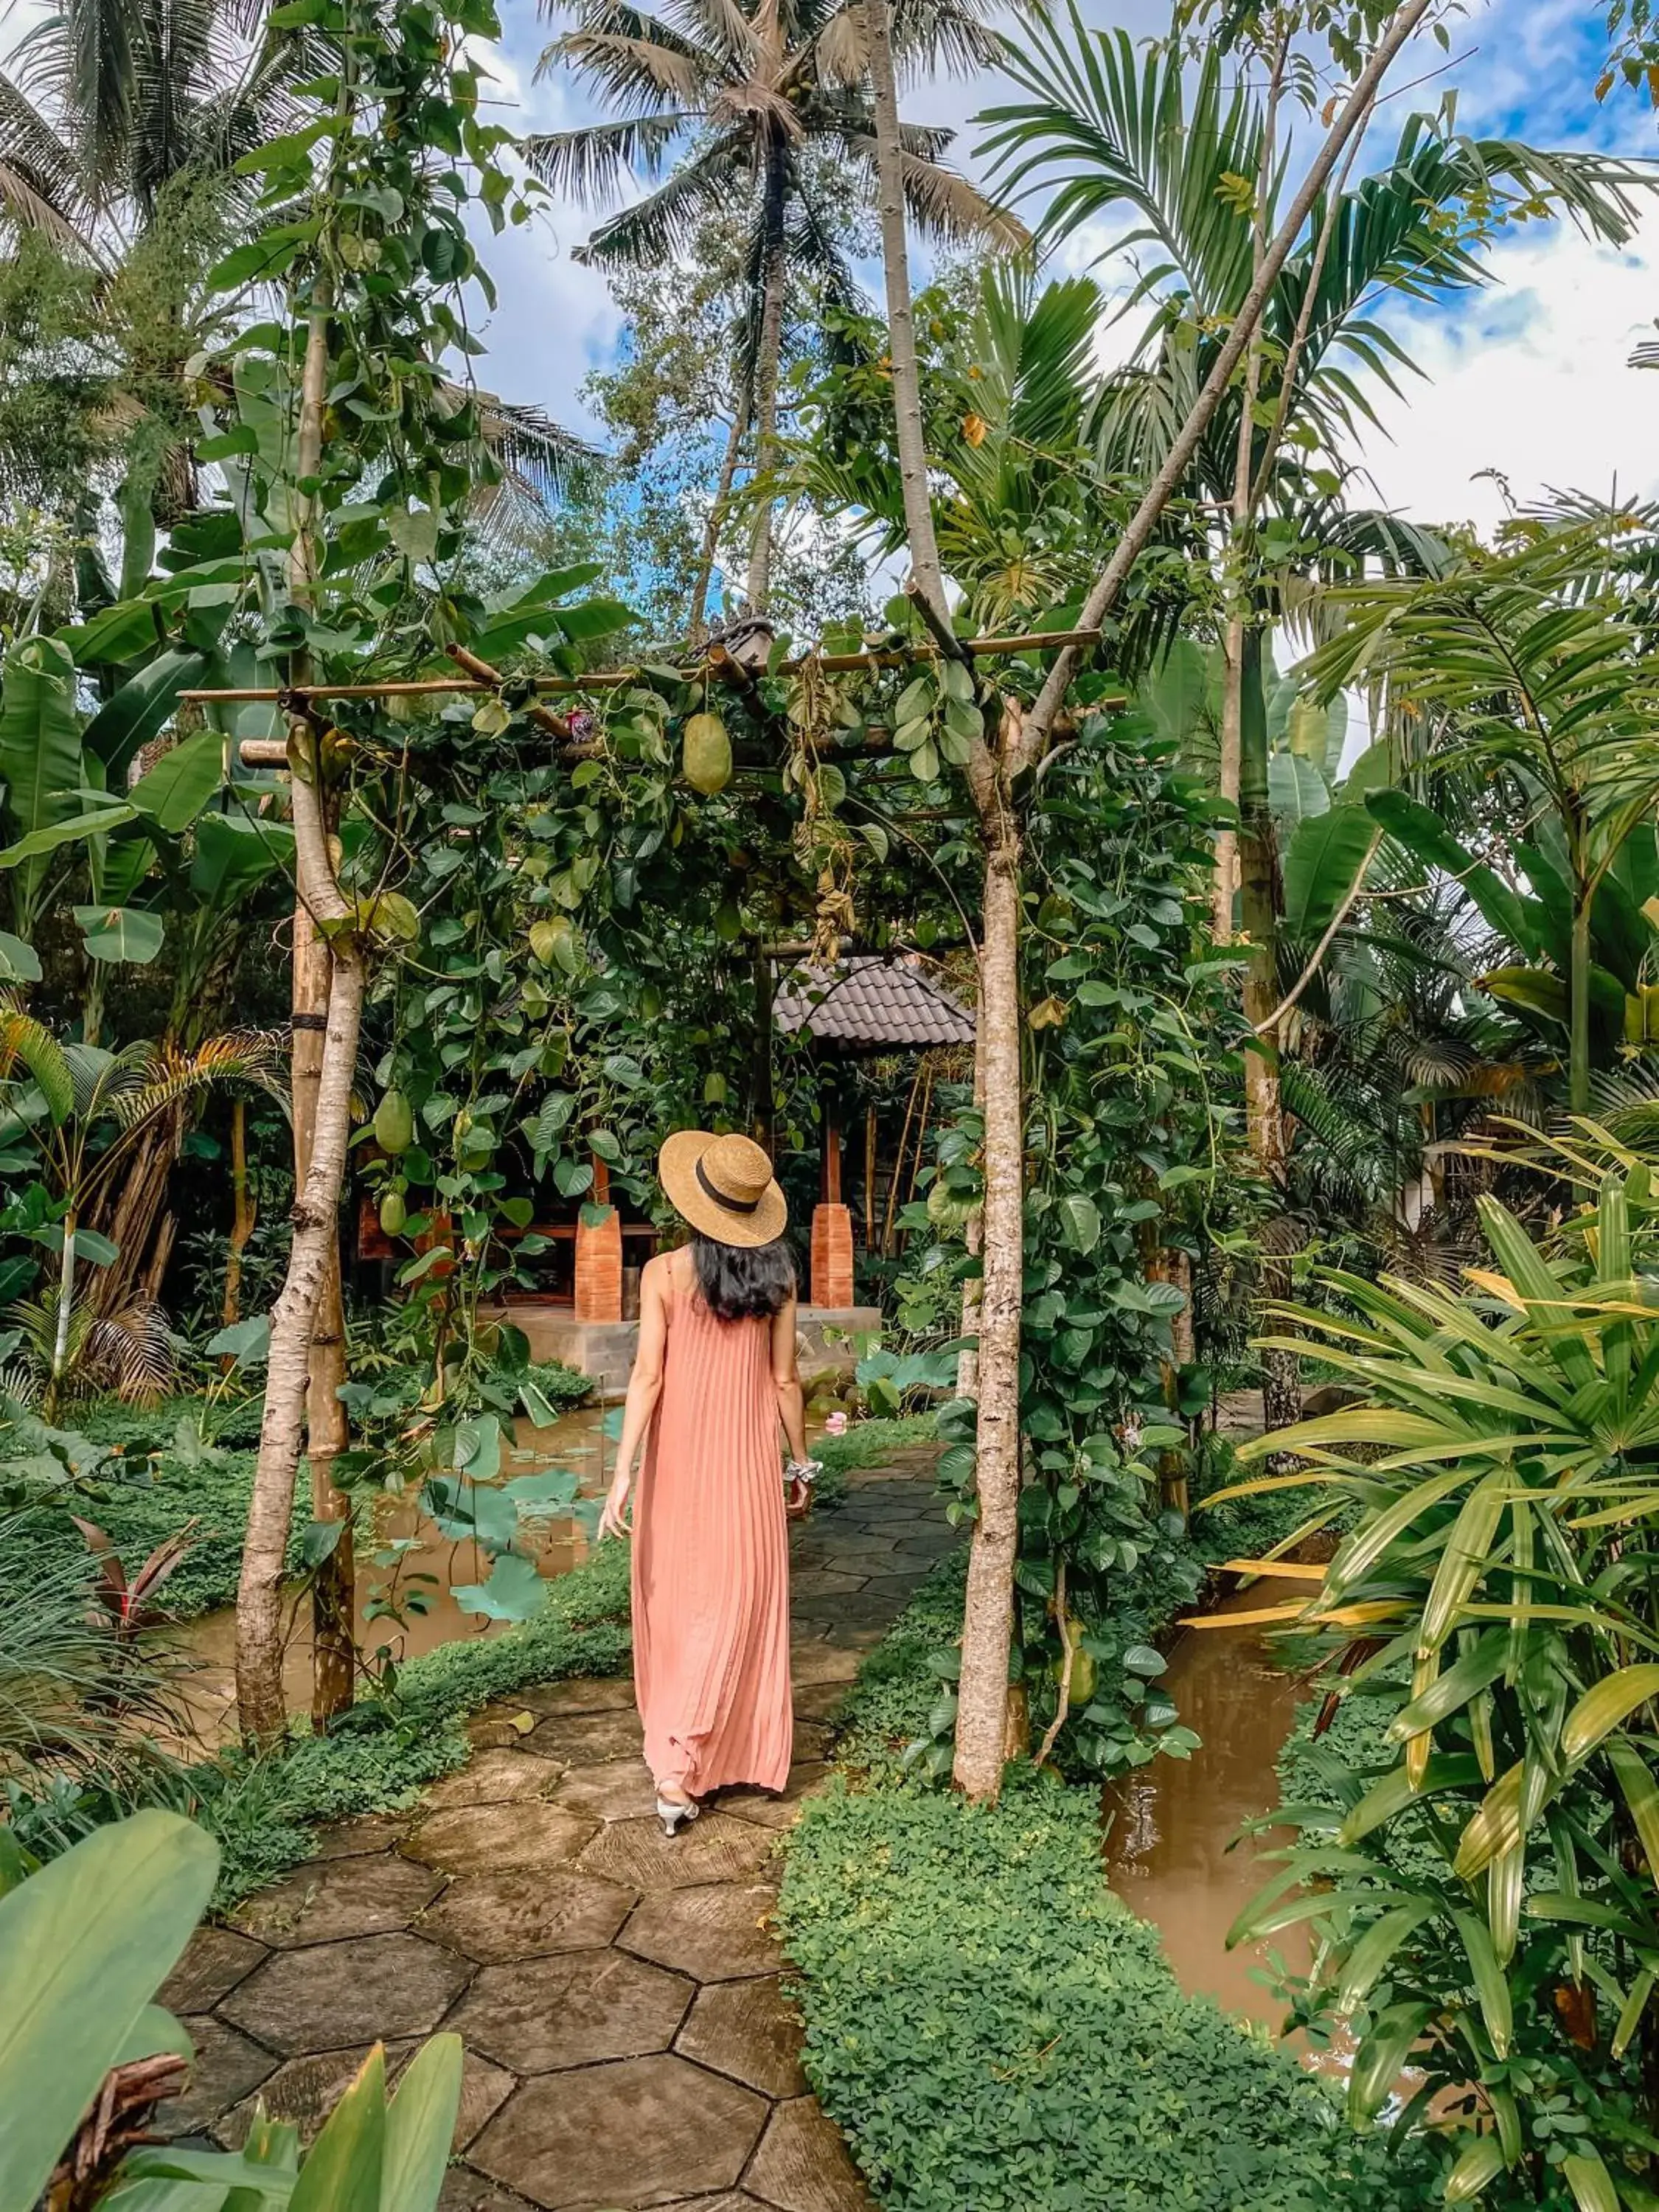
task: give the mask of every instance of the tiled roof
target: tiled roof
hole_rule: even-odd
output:
[[[876,955],[853,956],[828,969],[796,968],[782,977],[773,1011],[778,1028],[789,1031],[805,1027],[815,1039],[866,1049],[971,1044],[975,1035],[974,1017],[903,959],[888,960]]]

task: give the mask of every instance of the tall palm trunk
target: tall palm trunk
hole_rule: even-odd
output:
[[[783,147],[775,142],[769,146],[764,188],[763,224],[764,252],[762,314],[755,366],[756,474],[761,478],[775,463],[776,449],[777,396],[782,343],[787,276],[785,222],[787,175]],[[746,597],[751,611],[763,612],[770,593],[775,502],[764,495],[757,505],[754,519],[746,585]]]
[[[996,744],[976,740],[966,773],[981,830],[984,869],[976,1032],[976,1090],[982,1087],[985,1126],[981,1236],[982,1266],[976,1313],[964,1299],[964,1327],[977,1322],[976,1514],[970,1549],[960,1671],[954,1778],[969,1797],[986,1802],[997,1796],[1009,1745],[1009,1671],[1020,1480],[1019,1367],[1023,1265],[1024,1106],[1018,972],[1021,842],[1006,765],[1018,738],[1018,714],[986,702],[986,726],[997,731]],[[913,579],[937,635],[948,641],[951,629],[929,495],[902,185],[902,156],[888,0],[865,0],[896,437]]]
[[[865,0],[864,14],[875,129],[877,182],[898,459],[913,575],[941,623],[948,619],[929,492],[908,253],[900,125],[891,41],[890,0]]]
[[[688,617],[688,636],[692,646],[702,644],[706,630],[707,603],[718,550],[720,533],[727,515],[735,475],[750,421],[749,395],[744,391],[737,403],[714,499],[704,524],[696,576]]]
[[[1226,556],[1227,617],[1224,631],[1224,668],[1218,781],[1219,796],[1237,808],[1240,797],[1244,641],[1249,599],[1248,562],[1255,504],[1252,466],[1262,356],[1259,320],[1247,344]],[[1287,51],[1287,40],[1281,38],[1275,50],[1267,98],[1252,214],[1252,283],[1259,279],[1267,252],[1267,210],[1275,163],[1278,111]],[[1217,838],[1212,894],[1212,935],[1216,943],[1224,943],[1231,938],[1234,898],[1239,865],[1237,831],[1224,826]]]
[[[1243,630],[1240,657],[1240,912],[1249,949],[1244,983],[1245,1019],[1251,1029],[1267,1021],[1278,1006],[1277,933],[1279,899],[1277,842],[1270,803],[1262,631],[1254,623]],[[1244,1078],[1249,1140],[1258,1168],[1265,1178],[1278,1186],[1284,1179],[1285,1151],[1276,1041],[1264,1040],[1244,1053]]]
[[[1246,1024],[1253,1030],[1269,1020],[1279,1003],[1277,939],[1280,886],[1275,829],[1270,806],[1262,632],[1253,624],[1245,630],[1242,657],[1240,892],[1242,917],[1250,948],[1243,992]],[[1257,1170],[1273,1189],[1282,1189],[1285,1180],[1287,1146],[1281,1092],[1277,1032],[1269,1032],[1260,1045],[1244,1052],[1244,1081],[1248,1137]],[[1290,1425],[1300,1418],[1300,1380],[1295,1354],[1271,1349],[1261,1353],[1264,1427],[1270,1431]],[[1290,1284],[1284,1263],[1269,1261],[1263,1271],[1262,1295],[1270,1301],[1288,1296]]]

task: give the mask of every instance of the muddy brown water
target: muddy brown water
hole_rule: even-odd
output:
[[[1274,1951],[1294,1974],[1306,1972],[1308,1940],[1298,1926],[1264,1945],[1227,1949],[1227,1931],[1273,1871],[1259,1855],[1287,1839],[1282,1831],[1234,1844],[1243,1822],[1274,1809],[1280,1800],[1274,1763],[1294,1720],[1298,1695],[1294,1678],[1274,1662],[1260,1629],[1216,1627],[1186,1631],[1174,1649],[1164,1680],[1184,1723],[1203,1739],[1188,1762],[1161,1757],[1108,1790],[1106,1860],[1111,1887],[1135,1913],[1158,1927],[1171,1967],[1183,1989],[1279,2029],[1286,2008],[1267,1985]],[[1265,1580],[1221,1601],[1218,1614],[1258,1608],[1305,1592],[1305,1584]]]
[[[392,1568],[374,1564],[374,1545],[359,1532],[356,1634],[361,1649],[370,1654],[388,1644],[399,1663],[449,1642],[494,1634],[504,1625],[463,1611],[452,1596],[452,1586],[484,1580],[490,1559],[474,1541],[450,1541],[408,1500],[387,1500],[376,1516],[379,1545],[413,1538],[397,1570],[406,1589],[412,1575],[431,1575],[434,1582],[413,1584],[428,1600],[428,1609],[399,1623],[368,1618],[373,1595],[392,1580]],[[191,1662],[182,1698],[198,1741],[204,1748],[217,1748],[234,1734],[235,1613],[228,1606],[177,1627],[167,1639]],[[546,1428],[520,1422],[514,1456],[502,1470],[507,1478],[555,1467],[577,1474],[580,1496],[602,1495],[611,1473],[615,1449],[604,1432],[605,1407],[580,1407]],[[309,1710],[312,1668],[310,1606],[302,1590],[289,1601],[283,1679],[291,1711]],[[587,1557],[587,1535],[568,1514],[525,1525],[543,1577],[562,1574]]]

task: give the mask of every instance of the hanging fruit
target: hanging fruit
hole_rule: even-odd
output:
[[[377,1106],[373,1122],[375,1142],[385,1154],[395,1156],[409,1149],[414,1136],[413,1112],[408,1098],[397,1089],[386,1091]]]
[[[723,790],[731,781],[733,767],[732,747],[725,725],[719,714],[708,710],[689,717],[683,729],[683,763],[685,779],[700,793],[711,797]]]
[[[389,1237],[398,1237],[403,1233],[407,1218],[407,1206],[403,1192],[390,1188],[381,1197],[379,1208],[379,1221],[381,1231]]]

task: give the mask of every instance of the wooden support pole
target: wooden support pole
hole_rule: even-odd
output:
[[[278,687],[203,688],[182,691],[180,700],[194,703],[275,702],[286,695],[331,699],[410,697],[463,694],[496,689],[499,684],[462,678],[441,678]],[[942,656],[939,645],[908,645],[840,653],[797,655],[781,664],[779,673],[794,673],[811,661],[827,673],[902,667],[935,661]],[[1007,657],[1024,653],[1086,647],[1100,641],[1101,629],[1091,628],[956,641],[954,657],[986,658]],[[590,672],[580,677],[538,677],[532,683],[538,696],[571,696],[633,684],[640,679],[638,668]],[[715,669],[713,653],[707,662],[678,672],[687,683],[696,682],[703,665]]]

